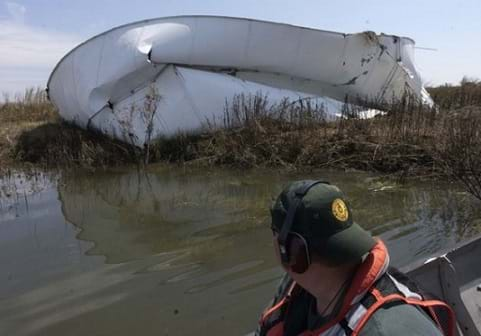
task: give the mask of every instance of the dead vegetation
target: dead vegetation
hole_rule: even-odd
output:
[[[137,162],[139,153],[138,149],[94,132],[88,132],[61,121],[57,111],[47,98],[45,90],[37,89],[27,89],[24,95],[11,98],[4,95],[4,101],[0,106],[0,170],[19,165],[29,165],[33,164],[45,168],[57,168],[80,167],[91,168],[112,166]]]
[[[474,107],[470,106],[461,109],[449,115],[444,121],[436,148],[437,161],[441,163],[448,174],[461,182],[470,193],[481,200],[481,106]]]
[[[436,87],[428,88],[429,93],[440,108],[445,110],[458,109],[467,106],[481,106],[481,82],[476,79],[471,79],[465,76],[461,81],[460,85],[456,86],[448,85],[448,84]]]
[[[0,103],[0,170],[5,167],[13,164],[14,160],[12,156],[12,150],[16,145],[19,136],[24,132],[35,128],[47,122],[58,122],[58,115],[53,105],[49,102],[45,93],[43,90],[31,88],[25,91],[25,93],[12,98],[7,95],[3,96],[3,103]]]
[[[436,111],[425,108],[409,99],[399,102],[388,107],[388,114],[370,119],[363,119],[359,117],[366,110],[345,106],[344,114],[349,117],[329,121],[324,106],[313,106],[308,102],[292,102],[286,101],[274,106],[268,104],[268,98],[260,96],[252,97],[239,96],[226,109],[223,127],[214,129],[207,133],[193,136],[183,135],[162,143],[157,149],[158,158],[175,162],[179,160],[248,168],[265,167],[281,167],[291,169],[311,167],[333,167],[347,169],[351,168],[404,175],[429,175],[441,173],[433,159],[431,148],[435,134]]]
[[[9,123],[22,123],[53,122],[59,120],[58,114],[55,108],[48,99],[45,90],[38,88],[30,88],[25,91],[23,95],[16,95],[14,98],[4,94],[3,99],[3,103],[0,103],[0,121],[2,124]]]
[[[179,134],[173,138],[157,140],[143,150],[111,139],[103,135],[85,131],[59,121],[55,110],[41,91],[30,90],[23,98],[7,102],[0,106],[0,160],[4,161],[40,164],[46,167],[102,167],[129,164],[142,164],[163,161],[195,165],[220,165],[245,168],[268,167],[291,169],[332,168],[369,170],[402,178],[409,177],[452,177],[462,182],[472,194],[481,199],[481,142],[480,137],[481,121],[481,84],[475,81],[464,80],[460,86],[445,86],[429,89],[439,108],[426,108],[408,97],[387,106],[369,105],[373,108],[382,108],[386,113],[370,119],[362,119],[363,109],[345,105],[342,118],[330,120],[325,106],[313,104],[309,101],[290,102],[286,100],[276,105],[271,105],[266,96],[237,96],[226,108],[222,125],[206,124],[206,131],[190,134]]]
[[[94,132],[82,130],[75,126],[64,123],[58,122],[56,123],[47,123],[27,131],[25,131],[19,136],[11,154],[17,161],[30,163],[34,163],[46,168],[63,168],[80,167],[85,168],[108,167],[122,165],[139,162],[140,151],[135,147],[126,144],[119,141],[113,140],[102,134]]]

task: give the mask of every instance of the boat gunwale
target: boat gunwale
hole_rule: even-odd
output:
[[[481,249],[481,234],[479,234],[466,240],[459,243],[454,246],[443,249],[432,254],[426,258],[419,259],[407,265],[400,268],[402,272],[407,274],[413,272],[415,272],[424,266],[437,259],[441,257],[447,257],[456,267],[456,261],[465,254],[462,254],[466,248],[469,252],[471,248],[480,248]],[[459,283],[460,288],[468,283]],[[481,277],[481,269],[479,273]],[[480,246],[478,247],[477,244],[479,244]],[[456,270],[457,272],[460,270]]]

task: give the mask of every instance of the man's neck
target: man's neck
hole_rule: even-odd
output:
[[[310,272],[297,281],[304,289],[314,296],[316,300],[317,312],[321,315],[325,316],[331,313],[336,304],[343,296],[343,292],[351,279],[358,265],[351,265],[332,268],[320,264],[314,266]]]

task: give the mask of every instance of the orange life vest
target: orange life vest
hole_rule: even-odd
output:
[[[389,257],[385,245],[379,240],[355,274],[350,288],[345,295],[341,308],[337,316],[316,330],[307,330],[299,334],[299,336],[349,335],[357,336],[370,318],[380,307],[389,302],[397,301],[420,307],[427,312],[445,336],[455,336],[455,319],[453,310],[444,302],[437,300],[428,300],[410,289],[387,272]],[[279,298],[271,307],[266,309],[261,317],[257,334],[261,336],[282,336],[284,332],[284,318],[289,306],[301,289],[292,279],[281,291]],[[441,310],[446,312],[445,318],[441,319],[437,312]]]

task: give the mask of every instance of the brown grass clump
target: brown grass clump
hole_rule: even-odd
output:
[[[284,101],[277,105],[269,105],[266,97],[259,96],[253,97],[238,96],[226,109],[223,127],[214,129],[202,135],[191,136],[185,135],[166,141],[157,146],[157,153],[160,158],[172,161],[180,160],[249,168],[262,167],[282,167],[292,169],[307,167],[324,167],[353,168],[365,170],[372,170],[384,173],[418,174],[429,175],[437,172],[431,155],[425,146],[425,139],[432,136],[435,111],[421,106],[408,99],[388,107],[388,114],[371,119],[362,119],[358,116],[366,109],[346,105],[344,113],[348,117],[329,121],[324,106],[314,106],[308,102],[294,102]]]
[[[481,106],[475,107],[466,107],[451,113],[444,121],[436,148],[436,153],[438,157],[438,161],[444,165],[446,171],[452,176],[463,184],[469,192],[479,199],[481,199]]]
[[[46,123],[27,131],[23,132],[18,138],[13,150],[13,155],[18,161],[32,163],[48,168],[60,168],[81,167],[86,168],[109,167],[135,163],[139,162],[139,150],[132,146],[110,138],[102,134],[94,132],[83,130],[75,126],[60,122],[55,123]]]
[[[13,165],[15,161],[12,155],[12,151],[16,144],[19,136],[24,132],[35,128],[47,122],[53,122],[59,120],[57,111],[54,107],[48,100],[45,91],[32,88],[25,91],[23,95],[19,95],[11,99],[8,95],[4,95],[3,99],[3,103],[0,103],[0,169]]]
[[[436,87],[428,88],[428,90],[433,99],[440,108],[445,110],[458,109],[467,106],[481,106],[481,82],[475,79],[471,79],[464,77],[461,81],[460,85],[456,86],[448,85],[448,84]]]
[[[89,132],[61,121],[56,109],[47,98],[45,91],[38,89],[27,89],[23,96],[17,96],[12,100],[5,95],[4,101],[0,106],[0,169],[21,164],[33,164],[48,168],[84,167],[88,168],[112,166],[138,162],[139,150],[131,146],[109,138],[104,135],[93,132]]]
[[[3,103],[0,103],[0,123],[26,123],[51,122],[59,120],[59,116],[57,110],[50,102],[45,91],[38,88],[30,88],[25,91],[23,95],[18,95],[12,99],[8,95],[4,95]]]

